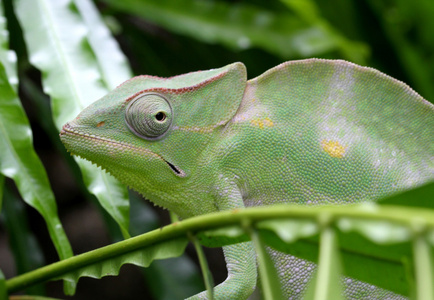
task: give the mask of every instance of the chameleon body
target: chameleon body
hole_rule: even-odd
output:
[[[66,124],[61,132],[61,139],[69,151],[97,164],[156,204],[171,210],[183,218],[223,210],[285,202],[306,205],[341,204],[375,200],[407,188],[417,186],[434,178],[433,153],[433,106],[406,85],[373,69],[362,67],[343,61],[311,59],[284,63],[249,81],[243,64],[235,63],[219,69],[195,72],[169,78],[142,76],[132,78],[81,112],[76,119]],[[245,299],[253,290],[257,279],[253,249],[249,242],[223,247],[229,275],[227,280],[215,288],[216,299]],[[315,265],[290,256],[290,265],[276,263],[277,267],[289,274],[282,281],[288,297],[299,298]],[[355,282],[346,286],[348,297],[361,298],[370,285]]]

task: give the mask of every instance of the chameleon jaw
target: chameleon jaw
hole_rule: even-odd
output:
[[[86,140],[92,144],[103,144],[125,149],[127,151],[133,151],[147,156],[151,156],[161,160],[165,162],[167,166],[171,169],[176,176],[181,177],[185,177],[186,173],[181,169],[168,161],[159,155],[149,150],[142,148],[137,147],[130,144],[117,141],[90,134],[85,133],[75,129],[70,123],[66,123],[63,127],[59,134],[60,138],[65,145],[67,149],[71,154],[75,155],[74,151],[68,147],[69,143],[67,141],[68,137],[71,138],[77,138]]]

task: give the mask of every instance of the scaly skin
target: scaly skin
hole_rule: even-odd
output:
[[[433,106],[404,84],[375,70],[358,66],[347,62],[311,59],[284,63],[247,82],[245,66],[238,62],[219,69],[191,73],[166,79],[148,76],[140,76],[133,78],[87,108],[74,120],[65,125],[61,133],[61,140],[69,151],[97,164],[156,204],[171,210],[183,218],[221,210],[282,202],[312,205],[336,203],[341,204],[375,200],[407,188],[417,186],[434,178],[434,131]],[[230,275],[228,280],[215,289],[217,299],[246,299],[256,283],[255,257],[250,243],[223,247]],[[287,256],[276,259],[276,265],[283,273],[282,282],[287,295],[299,298],[305,286],[305,279],[311,276],[314,264]],[[347,296],[352,298],[377,297],[401,297],[353,280],[345,280]],[[289,266],[282,262],[289,259]]]

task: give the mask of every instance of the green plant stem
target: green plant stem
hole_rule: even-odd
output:
[[[182,235],[176,234],[176,230],[167,230],[164,234],[160,235],[162,230],[158,229],[148,233],[132,238],[91,251],[45,266],[35,270],[15,277],[7,280],[6,285],[8,292],[11,293],[21,290],[29,286],[49,280],[51,280],[78,269],[86,266],[131,252],[138,249],[158,243],[165,239],[174,239]]]
[[[207,291],[207,295],[209,300],[214,300],[213,291],[214,284],[213,280],[212,275],[209,269],[208,264],[201,245],[195,236],[191,234],[189,234],[189,238],[191,242],[192,242],[194,246],[198,256],[199,262],[203,276],[205,285]]]
[[[434,300],[434,289],[433,264],[431,260],[430,253],[430,247],[423,234],[418,234],[415,238],[413,244],[413,254],[415,267],[416,285],[416,299],[421,300]]]
[[[255,247],[257,258],[259,275],[261,280],[262,292],[264,300],[276,300],[283,299],[280,290],[280,286],[279,279],[275,270],[273,264],[268,255],[259,235],[256,230],[250,228],[250,236]]]
[[[85,266],[131,252],[138,249],[172,239],[186,237],[189,231],[194,234],[201,231],[241,224],[248,218],[252,223],[265,220],[286,218],[305,219],[317,220],[319,214],[326,212],[335,220],[340,217],[387,221],[400,224],[410,228],[413,224],[414,219],[422,219],[429,230],[434,227],[434,219],[432,210],[392,206],[384,206],[369,210],[359,209],[355,206],[304,207],[295,205],[277,205],[266,207],[256,207],[243,210],[228,211],[199,216],[169,225],[163,228],[85,253],[57,262],[7,280],[6,285],[9,293],[15,292],[32,285],[56,278]]]
[[[336,284],[339,284],[339,276],[340,270],[336,270],[337,264],[340,263],[336,261],[337,249],[336,245],[337,243],[337,238],[335,230],[331,226],[327,226],[322,229],[320,241],[320,250],[318,263],[318,267],[315,291],[314,298],[316,300],[324,300],[331,299],[331,296],[335,296],[335,293],[329,289],[335,289],[337,288]],[[334,275],[337,280],[333,280]],[[336,294],[341,295],[341,293],[339,292]]]

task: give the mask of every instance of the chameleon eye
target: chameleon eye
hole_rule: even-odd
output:
[[[131,101],[126,110],[125,119],[128,126],[133,133],[142,138],[152,140],[161,138],[167,132],[171,125],[173,117],[172,109],[166,98],[161,95],[152,93],[148,93],[139,96]]]

